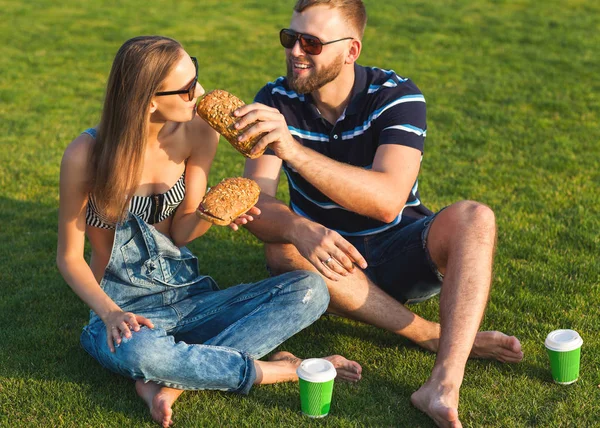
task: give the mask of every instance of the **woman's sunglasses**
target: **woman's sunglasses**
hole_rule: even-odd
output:
[[[319,55],[322,51],[323,46],[345,40],[353,39],[353,37],[347,37],[327,42],[323,42],[317,37],[307,34],[300,33],[290,29],[282,29],[280,32],[280,42],[283,47],[287,49],[292,49],[298,40],[300,42],[300,46],[305,53],[312,55]]]
[[[188,94],[189,101],[192,101],[194,98],[196,85],[198,80],[198,63],[196,57],[190,57],[195,66],[196,71],[196,75],[189,87],[181,90],[173,91],[167,91],[159,92],[155,93],[155,96],[161,96],[181,94]]]

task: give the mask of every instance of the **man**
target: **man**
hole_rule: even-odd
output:
[[[298,269],[318,271],[325,277],[331,296],[329,311],[393,331],[438,354],[430,379],[411,397],[411,402],[441,426],[460,426],[458,414],[459,390],[468,356],[517,363],[523,357],[518,339],[499,332],[478,332],[489,294],[496,235],[495,216],[489,207],[472,201],[459,201],[434,215],[422,205],[417,183],[426,132],[425,101],[417,86],[392,71],[357,66],[367,14],[360,0],[300,0],[296,3],[289,28],[281,31],[280,40],[286,51],[287,76],[265,86],[256,96],[255,103],[241,108],[236,112],[240,129],[253,122],[259,121],[241,136],[242,140],[259,133],[266,133],[254,151],[269,145],[268,151],[258,159],[246,161],[245,175],[257,181],[262,190],[259,206],[263,214],[247,228],[264,242],[267,262],[273,274]],[[425,300],[440,291],[440,324],[421,319],[403,304]],[[288,178],[291,199],[290,208],[275,198],[281,166]]]

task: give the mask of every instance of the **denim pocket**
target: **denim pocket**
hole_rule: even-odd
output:
[[[175,287],[184,286],[197,282],[200,277],[198,269],[198,262],[196,258],[192,256],[190,257],[183,256],[178,258],[163,255],[159,255],[154,262],[160,265],[160,272],[156,272],[152,277],[152,279],[164,285]]]
[[[121,253],[128,276],[131,284],[145,287],[149,287],[157,283],[168,286],[185,286],[197,281],[199,275],[197,258],[185,247],[180,249],[171,244],[161,246],[156,248],[157,254],[148,257],[148,252],[142,234],[137,234],[121,247]]]
[[[141,233],[137,233],[130,239],[126,243],[121,246],[120,250],[125,270],[132,285],[145,286],[152,286],[153,282],[150,276],[157,266],[152,263],[151,259],[148,259],[147,250],[143,237]]]

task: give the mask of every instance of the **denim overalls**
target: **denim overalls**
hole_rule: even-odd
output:
[[[106,344],[106,328],[101,319],[92,311],[89,324],[82,331],[81,342],[85,350],[108,369],[125,376],[179,389],[193,390],[212,389],[248,393],[256,377],[253,360],[263,356],[288,338],[317,320],[326,309],[329,302],[329,295],[325,283],[319,275],[304,271],[292,272],[251,284],[242,284],[220,291],[212,278],[199,274],[197,260],[187,248],[177,248],[170,239],[134,215],[130,213],[127,220],[116,228],[111,256],[100,285],[122,310],[143,316],[153,321],[154,329],[143,327],[129,339],[124,338],[113,354]]]

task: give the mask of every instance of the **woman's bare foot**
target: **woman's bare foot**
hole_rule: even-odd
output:
[[[324,358],[332,363],[336,369],[337,373],[336,380],[343,380],[347,381],[356,382],[360,380],[362,376],[362,368],[357,362],[349,360],[342,356],[338,355],[332,355]]]
[[[463,427],[458,417],[458,405],[459,389],[451,387],[445,386],[430,379],[418,390],[411,395],[411,403],[417,408],[428,415],[439,427],[450,427],[454,428]]]
[[[514,363],[520,362],[523,358],[523,354],[519,340],[515,336],[510,336],[498,331],[483,331],[477,333],[470,356],[472,358],[494,359],[501,362]]]
[[[173,424],[172,417],[172,411],[171,407],[175,401],[181,394],[184,390],[163,387],[153,382],[145,382],[141,380],[136,380],[136,390],[139,396],[145,401],[149,408],[153,419],[165,428],[170,426]]]
[[[269,361],[286,361],[290,362],[296,369],[301,364],[302,360],[291,353],[286,351],[280,351],[275,353],[269,357]]]
[[[336,369],[337,373],[336,380],[343,380],[355,382],[361,379],[362,367],[357,362],[349,360],[339,355],[332,355],[324,358],[332,363]],[[269,360],[272,361],[289,361],[293,366],[295,370],[303,360],[286,351],[281,351],[272,355]]]

